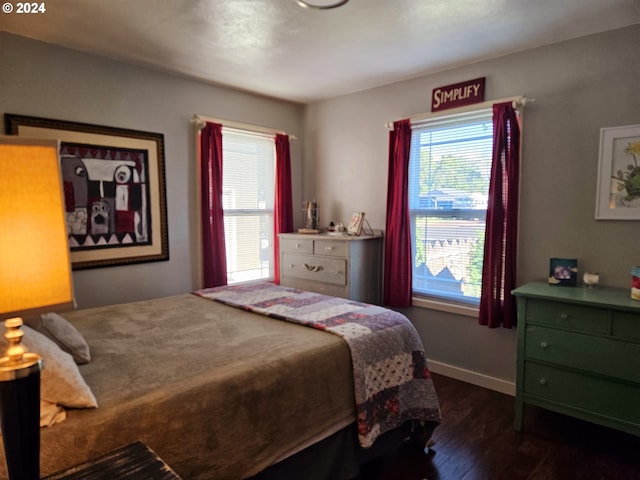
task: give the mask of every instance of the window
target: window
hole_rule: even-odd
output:
[[[273,278],[273,241],[274,185],[275,154],[274,139],[269,136],[228,128],[223,128],[222,142],[223,146],[223,204],[228,284],[244,281]]]
[[[478,306],[480,300],[485,223],[492,156],[492,144],[493,130],[491,108],[469,113],[433,118],[412,125],[412,140],[409,168],[409,207],[412,230],[413,294]]]

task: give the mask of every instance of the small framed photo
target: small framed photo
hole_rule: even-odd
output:
[[[358,236],[361,234],[365,217],[365,212],[354,212],[352,216],[349,224],[347,228],[347,233],[350,235],[354,235]]]
[[[600,152],[598,170],[598,180],[595,219],[600,220],[640,220],[640,124],[616,127],[602,128],[600,135]]]
[[[577,284],[577,276],[578,274],[577,259],[551,258],[550,261],[549,284],[559,286],[571,286],[575,287]]]

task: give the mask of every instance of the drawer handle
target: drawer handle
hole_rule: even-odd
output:
[[[567,320],[569,317],[569,315],[565,312],[564,312],[560,314],[560,318],[563,320]]]
[[[539,380],[539,384],[542,385],[546,385],[547,383],[547,382],[546,378],[540,378]]]
[[[304,265],[307,270],[313,272],[318,272],[324,269],[323,268],[321,265],[310,265],[305,263]]]
[[[544,349],[546,349],[548,347],[548,343],[546,341],[542,341],[541,343],[540,341],[540,347]]]
[[[294,243],[294,248],[298,249],[301,248],[301,244],[297,243],[295,245]]]
[[[340,275],[341,273],[341,271],[333,269],[331,273],[334,275]]]
[[[330,251],[334,250],[334,247],[332,246],[325,246],[325,251]]]

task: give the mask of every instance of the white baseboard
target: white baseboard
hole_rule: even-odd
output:
[[[461,368],[436,361],[428,360],[427,363],[428,369],[433,372],[488,389],[512,396],[515,396],[515,383],[504,380]]]

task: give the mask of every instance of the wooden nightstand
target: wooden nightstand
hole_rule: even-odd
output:
[[[552,286],[541,282],[527,284],[514,290],[518,303],[518,357],[515,414],[515,429],[521,430],[524,404],[531,404],[640,436],[640,302],[631,300],[629,290],[603,287],[590,288]]]
[[[147,446],[141,442],[136,442],[89,461],[63,471],[53,474],[42,480],[180,480],[179,476]]]

